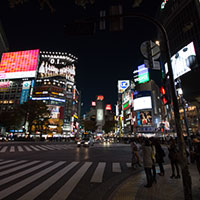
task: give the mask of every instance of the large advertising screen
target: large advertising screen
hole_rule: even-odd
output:
[[[180,50],[174,55],[171,57],[171,61],[174,78],[175,79],[192,70],[190,69],[195,66],[196,61],[196,55],[193,41],[186,46]],[[165,68],[166,74],[168,71],[168,66],[166,62],[165,64]]]
[[[40,60],[38,72],[38,76],[39,78],[43,78],[59,76],[66,78],[68,81],[73,82],[74,82],[75,72],[75,68],[74,63],[73,65],[71,61],[70,63],[70,58],[66,55],[64,53],[62,54],[58,54],[58,52],[40,52]]]
[[[152,103],[151,96],[146,96],[142,97],[134,99],[134,111],[146,109],[152,109]]]
[[[0,79],[13,79],[24,78],[35,77],[37,68],[39,51],[37,48],[36,50],[32,50],[13,52],[3,53],[0,64]]]

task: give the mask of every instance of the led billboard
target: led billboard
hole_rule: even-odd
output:
[[[196,61],[196,55],[193,41],[186,46],[180,50],[174,55],[171,58],[171,62],[174,78],[175,79],[192,70],[190,69],[195,65]],[[167,74],[168,70],[168,66],[166,62],[165,64],[165,71]]]
[[[38,72],[38,77],[41,78],[53,77],[58,76],[65,77],[68,81],[73,82],[74,82],[75,72],[75,67],[70,60],[70,57],[69,57],[63,53],[53,52],[40,52],[40,60]]]
[[[8,90],[10,86],[10,82],[0,82],[0,92],[3,92],[8,91]]]
[[[106,110],[112,110],[111,104],[106,104],[105,109]]]
[[[134,111],[146,109],[152,109],[152,105],[151,96],[146,96],[142,97],[134,99]]]
[[[13,79],[24,78],[35,77],[36,75],[37,66],[38,60],[39,51],[38,49],[36,50],[32,50],[13,52],[3,53],[0,64],[0,79]]]

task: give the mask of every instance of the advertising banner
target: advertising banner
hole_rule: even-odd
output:
[[[192,70],[190,69],[194,67],[195,67],[196,61],[196,55],[193,41],[186,46],[180,50],[174,55],[171,57],[171,61],[174,78],[175,79]],[[165,72],[168,73],[168,67],[166,62],[165,65]]]
[[[68,81],[73,82],[74,82],[75,72],[75,65],[70,62],[70,58],[66,55],[64,53],[60,54],[57,53],[59,52],[41,52],[40,55],[40,60],[38,73],[38,77],[41,78],[53,77],[58,76],[65,77]]]
[[[0,79],[15,79],[22,78],[35,77],[36,75],[36,73],[38,61],[39,50],[38,49],[36,50],[32,50],[13,52],[3,53],[0,64]]]
[[[29,92],[31,85],[31,81],[24,81],[23,83],[21,95],[20,100],[20,104],[24,104],[22,103],[27,102],[29,94]]]

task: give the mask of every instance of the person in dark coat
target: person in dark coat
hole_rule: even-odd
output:
[[[159,175],[162,176],[164,176],[165,172],[163,165],[164,161],[165,153],[160,144],[158,140],[155,140],[155,145],[156,153],[155,157],[156,159],[156,163],[158,163],[160,171]]]
[[[146,176],[147,180],[147,185],[146,183],[145,187],[151,187],[152,185],[152,181],[153,179],[151,170],[152,170],[153,161],[152,160],[152,155],[153,151],[149,140],[147,139],[145,139],[144,144],[142,147],[143,157],[143,163]]]
[[[169,142],[169,146],[168,149],[169,153],[168,156],[171,162],[172,174],[170,177],[171,178],[180,178],[179,168],[178,163],[178,149],[175,141],[172,137]],[[177,175],[175,175],[175,168],[176,170]]]

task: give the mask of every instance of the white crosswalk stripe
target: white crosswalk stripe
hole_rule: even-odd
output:
[[[112,171],[115,172],[119,172],[120,174],[121,170],[120,163],[112,163]]]
[[[0,171],[0,176],[2,176],[16,171],[23,168],[30,166],[39,162],[41,161],[32,161],[32,162],[24,164],[20,166],[12,168],[8,170],[1,172]]]
[[[28,161],[24,160],[23,160],[21,161],[16,162],[6,165],[0,167],[0,170],[10,167],[14,166],[18,164],[20,164]]]
[[[0,167],[0,186],[7,184],[7,188],[3,187],[0,191],[0,199],[3,199],[18,192],[20,189],[20,197],[19,194],[17,200],[32,200],[37,199],[40,195],[47,194],[49,189],[55,184],[59,183],[60,180],[67,175],[70,171],[74,173],[64,182],[63,182],[61,186],[50,196],[46,199],[55,200],[63,200],[67,199],[72,192],[86,174],[90,167],[93,172],[91,175],[89,172],[91,179],[87,180],[92,183],[101,184],[106,177],[104,177],[105,170],[111,170],[109,171],[120,173],[122,172],[121,163],[119,162],[115,162],[111,163],[101,162],[94,164],[92,162],[88,162],[80,163],[77,161],[72,162],[66,165],[66,161],[38,161],[40,160],[33,161],[23,160],[19,161],[15,160],[2,160],[1,163],[3,163]],[[22,187],[23,188],[29,185],[31,189],[27,190],[23,193]],[[38,184],[31,188],[31,184],[35,183],[37,180]],[[42,176],[48,176],[47,178],[39,180]],[[55,170],[57,171],[54,173],[49,173]],[[124,163],[125,167],[129,163]],[[75,167],[78,170],[74,171]],[[105,167],[109,165],[112,167]],[[6,175],[5,178],[2,176]],[[17,182],[14,180],[18,180]],[[31,174],[28,176],[26,175]]]
[[[91,182],[100,183],[102,182],[103,178],[103,176],[106,164],[105,162],[100,162],[97,167],[91,179]]]
[[[43,146],[36,145],[36,148],[46,151],[48,149],[41,147]]]
[[[0,186],[11,181],[12,181],[17,178],[21,177],[34,171],[47,165],[53,162],[54,161],[47,161],[43,163],[34,167],[28,169],[19,173],[13,175],[5,178],[3,179],[1,179],[0,184]]]
[[[40,145],[43,147],[49,150],[54,150],[54,149],[46,145]]]
[[[66,183],[58,190],[50,200],[65,200],[73,190],[78,183],[87,171],[88,169],[92,164],[92,162],[86,162]]]
[[[8,147],[9,146],[4,146],[0,151],[0,153],[2,153],[6,152],[6,151]]]
[[[28,151],[32,151],[29,147],[24,145],[24,148]]]
[[[11,186],[1,191],[0,192],[0,199],[2,199],[8,196],[9,194],[14,192],[20,189],[34,181],[48,173],[52,171],[58,167],[64,164],[66,162],[64,161],[59,161],[58,163],[54,164],[54,165],[47,168],[31,176],[30,176],[27,178]]]
[[[32,145],[29,146],[36,151],[40,151],[41,150]]]
[[[22,147],[21,146],[17,146],[17,148],[19,152],[23,152],[24,151]]]
[[[59,171],[48,179],[30,191],[20,198],[17,200],[32,200],[36,198],[38,196],[48,188],[54,183],[58,180],[69,171],[79,163],[77,162],[72,162],[72,163],[66,166],[66,167]]]
[[[15,152],[15,147],[13,146],[10,147],[10,152]]]

